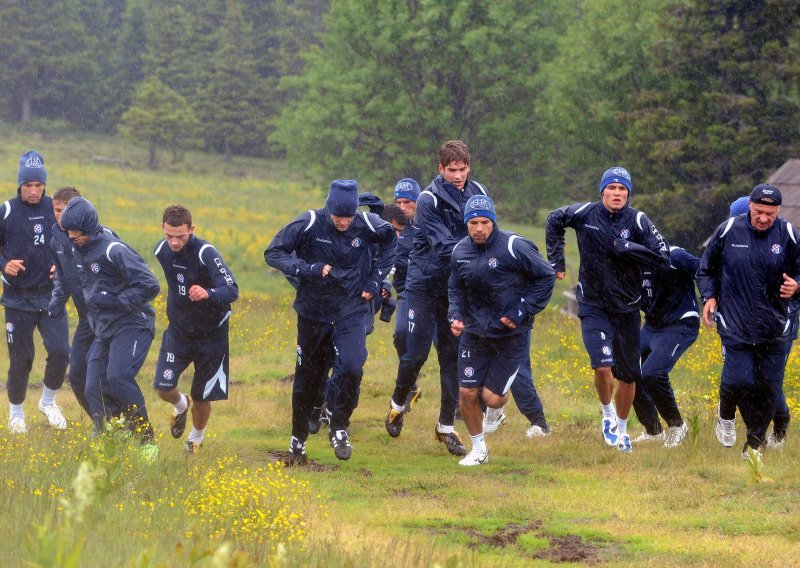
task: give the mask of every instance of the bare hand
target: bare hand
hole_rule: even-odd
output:
[[[50,268],[49,275],[50,280],[54,280],[56,269],[56,267],[54,263]]]
[[[380,292],[381,297],[385,299],[390,297],[391,296],[390,292],[386,288],[382,288]]]
[[[517,325],[511,320],[507,317],[502,317],[501,316],[500,321],[502,324],[510,329],[516,329]]]
[[[714,315],[716,311],[717,305],[717,300],[714,298],[709,298],[705,303],[703,309],[703,321],[707,326],[712,327],[715,325],[714,319]]]
[[[202,287],[198,285],[193,285],[189,290],[188,295],[190,300],[195,302],[207,300],[209,297],[207,290]]]
[[[559,271],[555,272],[555,276],[557,280],[563,280],[565,277],[565,272],[563,271],[557,272]]]
[[[459,337],[462,333],[465,327],[464,323],[459,320],[454,320],[451,324],[451,331],[455,337]]]
[[[322,271],[322,275],[323,277],[327,277],[329,274],[332,268],[330,265],[327,264],[323,267]]]
[[[373,298],[374,297],[372,293],[366,291],[362,291],[361,296],[361,297],[367,301],[371,301]]]
[[[17,276],[21,272],[25,270],[24,264],[24,260],[16,259],[8,261],[4,268],[5,275],[13,276]]]
[[[795,279],[791,277],[784,273],[783,276],[783,282],[780,288],[780,294],[781,298],[786,299],[792,298],[796,293],[800,285]]]

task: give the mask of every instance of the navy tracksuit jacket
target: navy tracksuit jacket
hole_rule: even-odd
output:
[[[52,227],[55,223],[52,199],[44,194],[38,204],[31,204],[22,200],[18,191],[18,197],[5,201],[0,208],[0,273],[4,270],[8,261],[16,259],[24,260],[24,270],[14,277],[2,273],[3,291],[1,303],[5,306],[6,336],[9,351],[8,394],[11,404],[20,404],[24,401],[34,357],[33,330],[38,327],[47,353],[44,382],[47,387],[57,391],[63,384],[69,359],[69,334],[66,313],[48,315],[48,306],[53,286],[50,276],[50,269],[54,261],[49,245],[52,235]]]
[[[670,247],[670,267],[666,269],[643,271],[642,287],[644,299],[645,324],[640,335],[640,344],[642,363],[642,383],[637,387],[633,405],[637,417],[649,434],[655,435],[663,430],[659,420],[659,413],[670,427],[679,426],[683,423],[669,378],[669,374],[681,356],[694,342],[698,336],[700,311],[695,290],[694,276],[701,260],[680,247]]]
[[[778,217],[767,231],[758,231],[751,226],[748,213],[727,220],[717,228],[702,258],[697,275],[698,286],[702,298],[717,298],[716,326],[723,345],[724,361],[720,391],[720,400],[736,400],[747,428],[747,444],[756,448],[764,443],[768,426],[778,407],[786,361],[787,343],[791,338],[790,300],[781,298],[780,291],[784,273],[795,279],[800,278],[800,250],[795,229],[785,219]],[[720,415],[726,419],[733,418],[736,409],[720,407]]]
[[[457,363],[458,340],[449,330],[447,286],[450,273],[450,259],[453,248],[467,233],[463,218],[466,201],[474,195],[488,195],[487,188],[469,179],[461,192],[440,175],[419,195],[414,223],[413,247],[410,252],[406,283],[406,291],[408,330],[405,354],[400,358],[395,390],[392,397],[396,404],[403,405],[407,396],[428,356],[434,337],[439,361],[441,394],[439,424],[453,425],[459,390]]]
[[[294,307],[298,314],[298,352],[293,391],[293,436],[302,441],[308,437],[308,420],[330,364],[334,359],[333,350],[337,352],[341,375],[335,398],[328,406],[332,413],[330,430],[347,429],[353,411],[358,403],[358,393],[366,357],[366,324],[372,305],[361,297],[363,290],[377,296],[382,282],[392,268],[397,236],[390,224],[371,213],[358,212],[346,232],[337,231],[325,208],[305,212],[279,231],[264,253],[266,263],[282,271],[286,276],[297,276],[298,286]],[[327,264],[333,267],[327,277],[322,277],[322,268]]]

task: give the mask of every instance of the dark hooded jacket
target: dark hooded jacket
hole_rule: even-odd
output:
[[[690,329],[699,329],[699,309],[695,287],[694,276],[701,260],[681,247],[672,246],[670,250],[670,268],[657,270],[647,269],[643,271],[643,309],[647,326],[659,329],[679,323]]]
[[[81,231],[91,238],[84,246],[75,246],[75,258],[78,263],[78,277],[87,306],[89,323],[96,337],[103,340],[111,338],[123,329],[134,326],[146,329],[155,334],[155,313],[149,302],[155,298],[159,291],[159,285],[151,270],[139,254],[117,238],[104,231],[99,224],[96,210],[90,202],[81,197],[76,197],[69,202],[62,215],[61,224],[64,229]]]
[[[49,245],[52,235],[52,227],[55,223],[52,199],[44,194],[38,204],[30,204],[22,200],[18,188],[18,196],[3,203],[0,207],[0,273],[4,269],[8,261],[15,259],[23,259],[25,269],[14,278],[2,272],[3,289],[2,304],[8,307],[30,311],[46,311],[53,287],[50,275],[50,270],[54,261]]]
[[[507,231],[503,231],[495,224],[494,229],[484,245],[475,244],[468,235],[457,244],[452,253],[449,283],[449,319],[462,321],[465,325],[465,331],[483,337],[500,337],[525,332],[531,328],[535,315],[545,308],[550,299],[555,281],[555,272],[542,256],[533,242]],[[500,317],[507,317],[517,325],[513,330],[500,323]]]
[[[360,296],[364,290],[377,296],[382,282],[388,275],[393,263],[396,243],[396,235],[391,225],[376,215],[358,211],[347,231],[341,232],[336,229],[326,208],[306,211],[278,232],[264,253],[265,262],[288,276],[297,276],[298,282],[295,309],[300,316],[310,320],[332,323],[341,318],[355,315],[366,317],[371,305]],[[327,277],[322,277],[322,269],[327,264],[333,268]]]

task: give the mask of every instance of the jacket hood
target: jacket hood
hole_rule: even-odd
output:
[[[89,201],[82,197],[74,197],[68,204],[64,210],[61,219],[61,224],[64,230],[78,230],[88,235],[94,235],[100,232],[102,229],[99,223],[97,212],[94,206]]]

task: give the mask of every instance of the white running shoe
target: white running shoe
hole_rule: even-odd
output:
[[[41,400],[38,405],[39,410],[45,415],[50,426],[56,429],[63,430],[67,428],[67,422],[61,411],[60,407],[54,404],[52,405],[43,405]]]
[[[665,433],[663,430],[659,433],[654,435],[649,434],[645,429],[638,437],[633,440],[633,443],[644,443],[654,441],[659,441],[663,442],[665,439]]]
[[[525,431],[525,436],[529,439],[544,437],[549,435],[553,432],[548,428],[544,428],[538,425],[532,425]]]
[[[487,408],[483,421],[483,428],[484,434],[493,433],[502,425],[506,422],[506,419],[503,408],[499,408],[495,409],[491,408]]]
[[[664,448],[674,448],[680,446],[688,432],[688,425],[684,422],[679,426],[675,426],[669,427],[666,435],[666,439],[664,443]]]
[[[14,434],[23,434],[27,432],[27,427],[26,423],[25,418],[20,416],[16,416],[9,419],[8,426],[9,431]]]
[[[776,434],[774,427],[769,435],[766,443],[766,447],[773,450],[782,448],[785,444],[786,440],[786,433],[780,434]]]
[[[725,447],[732,447],[736,442],[735,419],[727,420],[718,417],[718,419],[715,430],[718,441]]]
[[[609,446],[616,447],[618,442],[616,417],[613,419],[604,417],[601,422],[601,430],[604,441]]]
[[[473,448],[464,458],[459,461],[459,465],[466,466],[473,466],[485,464],[488,462],[488,449],[484,451],[477,451]]]
[[[626,433],[618,437],[617,449],[621,452],[626,453],[632,453],[632,448],[631,441],[629,435]]]

